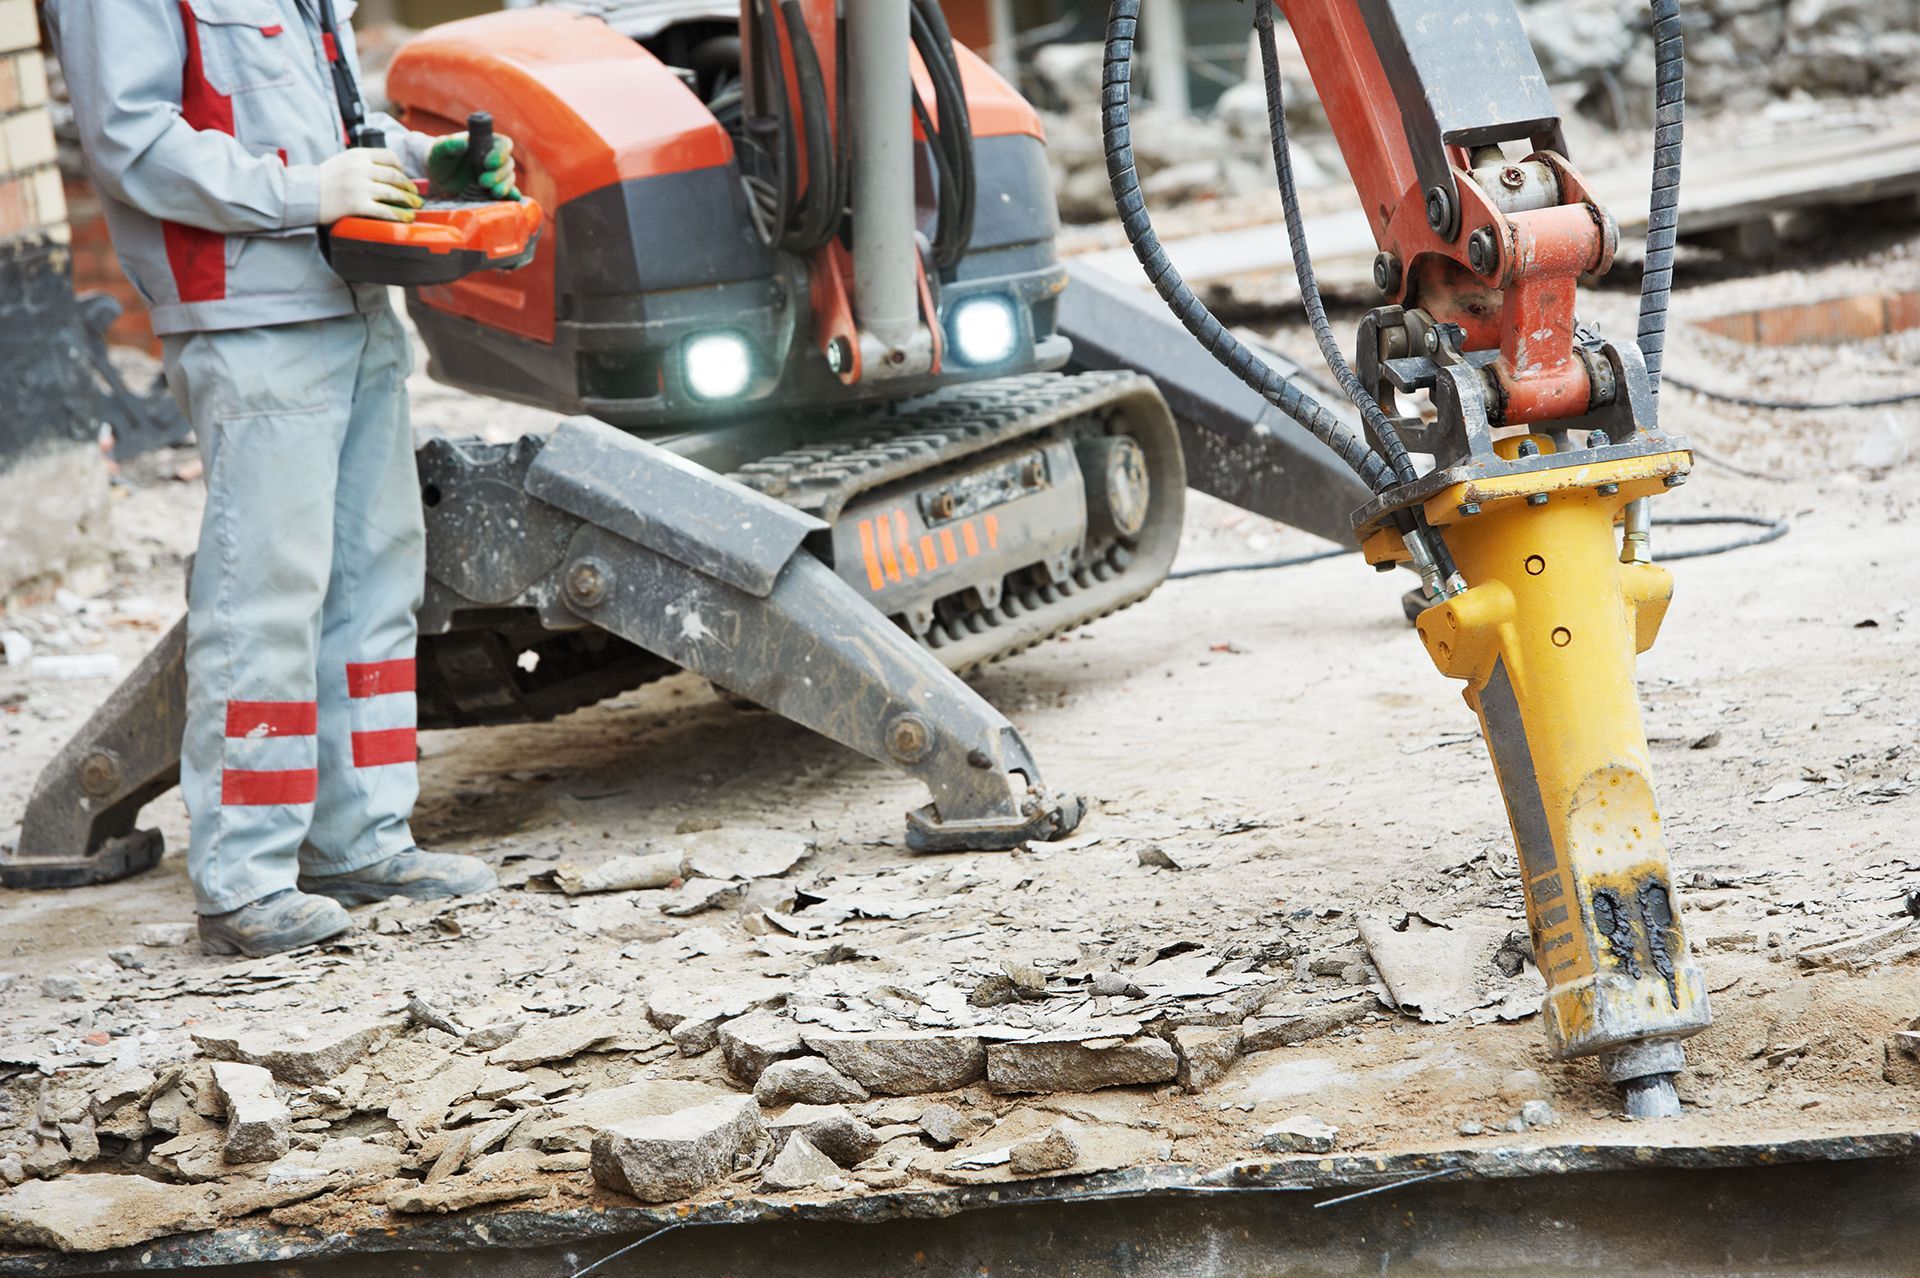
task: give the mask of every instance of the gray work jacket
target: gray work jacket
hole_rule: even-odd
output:
[[[133,284],[151,304],[157,334],[275,325],[351,314],[353,293],[322,257],[319,244],[320,163],[344,149],[344,130],[314,0],[47,0],[46,16],[93,181],[101,196],[118,258]],[[430,138],[405,131],[390,116],[370,116],[411,175],[421,175]],[[342,55],[360,76],[350,19],[358,0],[334,0]]]

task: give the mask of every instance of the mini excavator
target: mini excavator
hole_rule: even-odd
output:
[[[1333,338],[1314,282],[1293,189],[1270,0],[1256,0],[1277,167],[1308,315],[1352,407],[1335,410],[1234,339],[1183,284],[1155,237],[1131,159],[1128,89],[1140,0],[1114,0],[1108,28],[1103,125],[1117,210],[1176,327],[1142,295],[1077,305],[1055,248],[1056,214],[1039,117],[987,64],[952,40],[937,0],[577,0],[448,23],[409,41],[390,68],[386,92],[410,128],[449,133],[482,110],[515,141],[529,245],[498,268],[423,273],[407,302],[440,381],[568,414],[552,432],[507,443],[436,437],[417,453],[430,547],[417,682],[424,728],[549,719],[683,669],[919,779],[931,800],[906,819],[915,850],[1006,849],[1074,830],[1082,804],[1048,789],[1018,732],[963,681],[969,672],[1145,598],[1165,578],[1177,547],[1186,485],[1243,495],[1262,466],[1222,464],[1219,438],[1297,439],[1328,451],[1293,472],[1339,464],[1353,472],[1259,511],[1323,531],[1296,511],[1358,498],[1347,535],[1379,569],[1409,566],[1422,577],[1418,631],[1437,668],[1466,684],[1508,805],[1556,1055],[1596,1055],[1636,1116],[1673,1113],[1682,1042],[1710,1019],[1673,894],[1632,675],[1671,598],[1671,576],[1651,562],[1647,501],[1686,479],[1692,456],[1657,424],[1656,395],[1678,176],[1681,81],[1677,0],[1653,0],[1661,70],[1660,143],[1640,340],[1609,342],[1576,320],[1576,282],[1610,267],[1618,233],[1569,159],[1559,116],[1510,0],[1281,0],[1375,230],[1382,304],[1365,317],[1351,366]],[[19,887],[100,882],[154,865],[163,849],[139,809],[178,780],[185,624],[172,631],[43,773],[0,881]],[[1183,326],[1251,398],[1234,402],[1180,355]]]

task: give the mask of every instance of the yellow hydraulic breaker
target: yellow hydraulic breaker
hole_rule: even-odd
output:
[[[1672,1077],[1685,1065],[1680,1041],[1710,1024],[1703,973],[1690,959],[1673,887],[1634,678],[1635,657],[1654,642],[1672,594],[1672,575],[1646,561],[1643,539],[1635,535],[1622,553],[1614,532],[1623,510],[1684,480],[1692,456],[1676,451],[1471,479],[1434,492],[1423,503],[1427,521],[1441,532],[1469,588],[1424,610],[1418,631],[1441,673],[1466,681],[1465,698],[1479,716],[1507,809],[1521,865],[1534,955],[1548,988],[1543,1011],[1552,1051],[1560,1059],[1596,1054],[1636,1118],[1678,1113]],[[1405,559],[1399,536],[1385,525],[1368,530],[1367,557],[1377,564]],[[1502,438],[1493,448],[1508,461],[1553,452],[1550,436]]]

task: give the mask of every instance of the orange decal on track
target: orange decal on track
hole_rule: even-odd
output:
[[[870,589],[876,593],[884,589],[886,583],[877,557],[872,520],[862,520],[859,525],[859,530],[865,567],[867,571]]]
[[[951,565],[957,562],[959,557],[955,540],[952,530],[949,526],[940,530],[939,534],[946,564]]]
[[[877,534],[881,559],[884,566],[887,580],[896,584],[902,578],[895,551],[891,529],[891,521],[883,515],[875,520]]]
[[[999,522],[996,514],[990,512],[985,514],[983,519],[988,544],[990,548],[997,549],[999,544],[998,530]]]
[[[919,561],[914,549],[908,525],[908,520],[904,510],[895,509],[893,518],[899,543],[900,558],[907,576],[911,579],[919,574]]]
[[[920,540],[920,555],[929,572],[937,570],[939,566],[939,560],[934,539],[931,534],[924,534]]]
[[[980,552],[979,538],[972,520],[968,520],[962,526],[961,530],[967,557],[977,557]]]

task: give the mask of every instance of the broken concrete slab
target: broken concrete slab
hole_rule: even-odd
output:
[[[1360,935],[1393,1003],[1403,1012],[1427,1023],[1442,1023],[1492,1002],[1500,1001],[1516,989],[1516,981],[1503,975],[1495,960],[1512,930],[1504,920],[1491,921],[1489,910],[1473,916],[1436,923],[1419,914],[1363,916],[1359,921]],[[1526,968],[1518,983],[1523,987],[1532,984],[1542,996],[1545,988],[1531,968]]]
[[[444,1057],[440,1067],[397,1089],[394,1098],[385,1108],[386,1115],[415,1137],[444,1125],[452,1108],[472,1098],[489,1074],[486,1062],[474,1057]]]
[[[357,1188],[378,1184],[395,1176],[406,1162],[406,1156],[391,1146],[353,1137],[340,1137],[324,1141],[317,1150],[295,1150],[271,1164],[265,1170],[264,1179],[270,1185],[293,1185],[339,1181],[342,1188]]]
[[[570,863],[559,863],[551,872],[556,885],[567,895],[667,888],[683,876],[681,853],[675,851],[662,851],[636,855],[617,857],[587,869]]]
[[[601,1130],[592,1140],[591,1172],[596,1183],[646,1202],[666,1202],[688,1197],[733,1172],[737,1164],[765,1140],[766,1132],[757,1103],[741,1095],[659,1117],[632,1119]]]
[[[717,1040],[730,1073],[744,1084],[753,1085],[773,1061],[802,1056],[806,1051],[798,1026],[791,1019],[769,1011],[758,1011],[724,1022],[716,1030]]]
[[[1177,1082],[1187,1092],[1198,1092],[1212,1085],[1225,1075],[1240,1055],[1244,1033],[1239,1028],[1223,1029],[1184,1027],[1172,1031],[1171,1040],[1178,1059]]]
[[[90,1110],[97,1119],[103,1118],[131,1102],[143,1099],[155,1089],[159,1081],[153,1071],[139,1066],[104,1069],[91,1081]]]
[[[272,1029],[196,1027],[189,1032],[194,1043],[211,1059],[261,1066],[283,1083],[308,1086],[324,1084],[363,1056],[390,1032],[387,1026],[375,1022],[331,1018],[306,1027],[298,1025]]]
[[[1311,1115],[1299,1114],[1268,1127],[1260,1136],[1260,1147],[1268,1152],[1289,1153],[1327,1153],[1333,1149],[1337,1139],[1339,1128]]]
[[[671,917],[687,917],[719,907],[739,898],[745,891],[746,884],[742,881],[697,878],[687,880],[678,888],[668,893],[659,906],[660,912]]]
[[[663,1116],[734,1097],[733,1093],[700,1081],[664,1080],[644,1080],[613,1088],[604,1088],[556,1103],[547,1116],[531,1120],[531,1131],[521,1135],[547,1152],[588,1151],[597,1131],[631,1120]]]
[[[744,880],[783,876],[799,866],[815,850],[816,842],[807,836],[781,830],[738,827],[725,827],[684,836],[680,841],[685,850],[684,863],[688,877],[703,877],[718,880]]]
[[[913,1095],[954,1090],[979,1080],[987,1072],[987,1049],[977,1036],[943,1031],[885,1031],[869,1033],[801,1030],[805,1045],[825,1057],[837,1070],[873,1092],[886,1095]]]
[[[1166,1040],[1151,1036],[1141,1036],[1097,1046],[1104,1041],[1032,1041],[996,1043],[987,1049],[987,1083],[1001,1092],[1062,1092],[1091,1091],[1107,1087],[1151,1084],[1175,1080],[1180,1066],[1175,1051]]]
[[[841,1171],[840,1165],[815,1148],[805,1135],[796,1134],[786,1141],[762,1177],[761,1187],[771,1192],[788,1192],[815,1186],[839,1176]]]
[[[719,1030],[724,1024],[784,999],[788,988],[778,981],[755,979],[723,985],[662,985],[648,994],[647,1017],[652,1024],[668,1032],[682,1056],[701,1055],[719,1045]]]
[[[1040,1175],[1068,1170],[1078,1163],[1081,1153],[1073,1123],[1063,1120],[1048,1127],[1045,1131],[1014,1144],[1009,1151],[1009,1170],[1016,1175],[1027,1176]]]
[[[977,1120],[951,1105],[937,1104],[926,1107],[918,1115],[914,1121],[926,1139],[939,1149],[948,1149],[970,1138],[979,1132],[985,1124],[984,1120]]]
[[[91,1252],[136,1245],[163,1236],[212,1228],[217,1222],[209,1192],[200,1186],[167,1184],[137,1175],[68,1175],[56,1181],[34,1180],[0,1195],[0,1244],[75,1252]]]
[[[1265,1003],[1255,1015],[1243,1024],[1243,1052],[1250,1053],[1308,1042],[1365,1019],[1370,1013],[1373,1000],[1363,995],[1338,1001],[1312,1004],[1284,1000]]]
[[[227,1110],[227,1121],[223,1156],[228,1163],[246,1163],[275,1160],[289,1153],[291,1115],[268,1070],[260,1066],[222,1061],[212,1065],[213,1084]]]
[[[489,1052],[506,1045],[519,1035],[527,1027],[527,1022],[520,1019],[507,1019],[493,1022],[468,1030],[465,1035],[463,1046],[474,1051]]]
[[[541,1177],[540,1155],[530,1149],[491,1154],[479,1161],[469,1173],[428,1185],[406,1183],[390,1192],[385,1201],[391,1211],[406,1214],[447,1214],[489,1204],[518,1201],[545,1196],[553,1186]]]
[[[813,1146],[841,1165],[850,1167],[865,1161],[880,1147],[881,1141],[869,1124],[840,1105],[796,1104],[766,1123],[767,1131],[777,1150],[794,1135],[805,1135]]]
[[[859,1102],[869,1099],[870,1093],[858,1083],[844,1075],[825,1060],[816,1056],[774,1062],[764,1070],[755,1085],[754,1096],[765,1107],[794,1102],[823,1105]]]
[[[524,1069],[551,1061],[567,1060],[615,1038],[621,1030],[618,1023],[608,1018],[585,1013],[553,1018],[524,1030],[503,1045],[490,1051],[486,1058],[487,1063],[511,1069]]]

